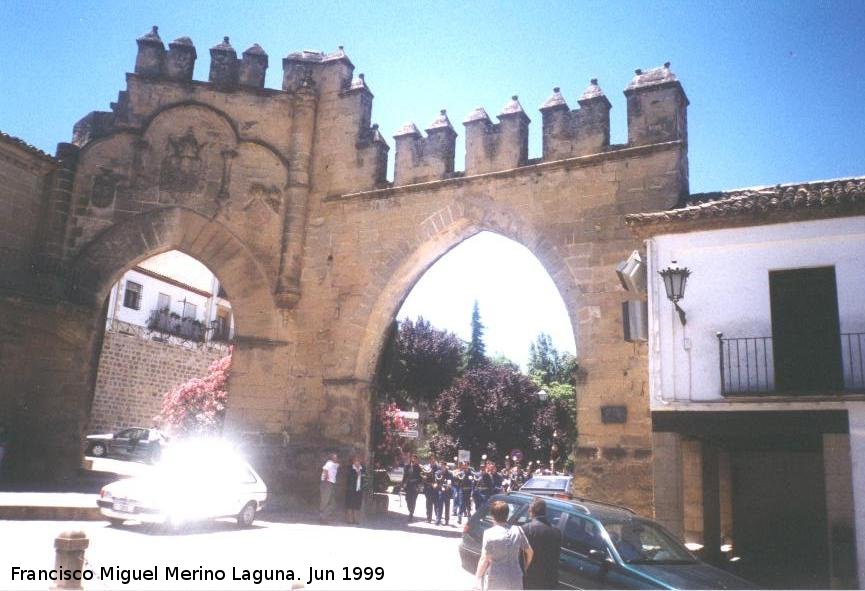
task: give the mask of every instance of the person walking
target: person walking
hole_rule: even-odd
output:
[[[361,508],[363,495],[362,488],[362,479],[365,474],[365,470],[358,456],[356,455],[352,457],[352,464],[347,473],[347,485],[345,502],[346,510],[346,521],[350,524],[358,524],[358,513]]]
[[[495,501],[491,503],[490,513],[495,524],[483,533],[482,549],[476,572],[476,582],[475,589],[492,590],[523,589],[523,575],[520,565],[521,556],[527,569],[533,562],[533,551],[523,530],[518,526],[510,526],[507,522],[509,514],[509,505],[504,501]]]
[[[446,463],[442,462],[435,477],[439,492],[436,508],[436,525],[440,525],[443,519],[445,527],[449,525],[450,514],[454,475],[449,469]]]
[[[331,453],[322,468],[321,474],[320,495],[320,521],[323,522],[330,520],[335,509],[335,503],[334,492],[339,465],[336,453]]]
[[[504,478],[502,474],[498,471],[498,468],[495,463],[491,463],[491,470],[490,470],[492,482],[492,494],[501,494],[504,490]]]
[[[457,488],[459,489],[457,523],[461,525],[463,515],[467,518],[471,516],[471,508],[472,498],[475,482],[475,477],[468,463],[464,462],[461,471],[457,476]]]
[[[534,557],[530,564],[526,566],[523,581],[524,589],[555,589],[558,585],[558,574],[559,562],[562,540],[562,531],[551,525],[546,516],[546,503],[544,499],[536,498],[529,507],[530,522],[521,527],[534,553]]]
[[[418,494],[418,489],[421,484],[422,474],[417,455],[413,453],[410,457],[410,463],[405,465],[404,468],[402,487],[405,493],[407,507],[409,512],[408,517],[408,523],[412,521],[414,512],[416,507],[416,502]]]
[[[480,466],[481,473],[475,482],[474,496],[475,504],[475,510],[480,509],[492,494],[494,484],[490,464],[484,464]]]
[[[433,514],[437,514],[437,522],[442,518],[438,512],[439,508],[439,501],[440,489],[435,477],[439,467],[434,456],[430,456],[430,461],[428,467],[423,470],[424,491],[426,506],[427,523],[432,523]]]

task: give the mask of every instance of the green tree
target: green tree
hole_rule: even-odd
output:
[[[568,352],[559,352],[554,345],[550,336],[543,332],[538,334],[534,343],[530,343],[528,369],[530,375],[542,384],[551,384],[555,382],[574,385],[577,366],[575,357]]]
[[[414,321],[406,319],[399,323],[394,322],[383,350],[376,382],[378,397],[391,400],[404,407],[411,406],[431,407],[440,392],[449,387],[459,371],[464,349],[462,341],[452,333],[437,329],[421,317]]]
[[[528,370],[531,378],[539,390],[547,392],[546,406],[543,412],[549,415],[545,423],[553,423],[557,426],[555,430],[547,435],[550,441],[558,446],[561,458],[569,459],[577,436],[576,421],[576,378],[578,367],[575,357],[568,352],[559,352],[548,335],[540,332],[535,342],[530,345]]]
[[[550,446],[554,441],[554,434],[563,433],[566,427],[556,405],[539,399],[537,385],[512,364],[486,364],[474,369],[467,369],[464,374],[456,379],[452,387],[441,393],[432,413],[439,431],[430,440],[430,449],[444,457],[452,457],[457,449],[470,449],[473,459],[485,454],[501,462],[512,449],[521,449],[529,457],[549,457]]]
[[[475,299],[471,319],[471,339],[468,348],[466,358],[466,365],[467,369],[473,369],[489,363],[485,353],[485,345],[483,339],[484,326],[481,321],[478,301]]]

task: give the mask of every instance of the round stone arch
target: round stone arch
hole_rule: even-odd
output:
[[[110,289],[128,269],[151,256],[172,250],[177,250],[191,256],[209,268],[219,279],[230,299],[235,320],[235,342],[229,386],[229,399],[225,427],[227,433],[263,428],[267,412],[258,409],[271,390],[263,391],[262,383],[268,383],[270,370],[286,344],[277,333],[280,326],[278,310],[273,297],[273,283],[246,245],[221,223],[188,209],[176,206],[154,210],[134,216],[105,230],[83,249],[73,263],[73,279],[68,299],[93,311],[102,310]],[[104,329],[104,313],[94,313],[90,328],[95,334]],[[95,377],[101,351],[95,348],[89,362],[91,375]],[[84,395],[90,401],[95,382]],[[267,399],[266,404],[279,406],[279,401],[273,402]],[[88,418],[82,416],[82,426]]]
[[[149,257],[171,250],[178,250],[198,260],[214,272],[231,298],[238,336],[268,339],[273,326],[272,314],[275,309],[272,284],[245,244],[222,224],[186,208],[172,207],[157,209],[134,216],[105,230],[84,247],[73,263],[70,299],[74,302],[96,308],[101,307],[111,287],[130,268]]]
[[[442,256],[467,239],[483,231],[488,231],[504,236],[526,247],[541,263],[552,279],[565,303],[576,343],[579,343],[576,297],[579,293],[577,282],[556,247],[525,217],[506,205],[495,202],[492,198],[473,196],[457,200],[429,216],[418,228],[414,238],[414,248],[396,266],[383,285],[370,286],[364,296],[364,302],[370,311],[365,329],[360,338],[354,371],[355,378],[362,383],[372,383],[388,328],[409,293],[419,280]]]

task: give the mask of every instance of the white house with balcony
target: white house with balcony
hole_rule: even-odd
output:
[[[115,284],[110,291],[106,324],[106,330],[127,329],[136,327],[147,331],[156,337],[192,343],[230,342],[234,333],[233,316],[231,312],[231,305],[214,274],[200,262],[178,251],[169,251],[143,261],[125,273],[122,279]]]
[[[152,427],[161,411],[165,394],[190,379],[204,377],[212,363],[228,354],[234,333],[234,326],[231,305],[213,273],[199,262],[177,251],[170,251],[145,260],[126,272],[112,288],[107,302],[106,331],[103,337],[90,414],[89,431],[94,432],[116,431],[128,427]]]
[[[740,572],[762,586],[854,588],[865,582],[865,177],[691,196],[681,207],[668,211],[627,216],[627,224],[646,240],[650,405],[654,435],[655,495],[656,517],[719,564],[732,558],[740,563]],[[684,292],[669,293],[660,272],[683,284]]]

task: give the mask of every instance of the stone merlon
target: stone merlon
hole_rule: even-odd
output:
[[[609,101],[598,84],[597,79],[592,79],[589,85],[583,92],[578,101],[580,108],[576,110],[570,110],[558,87],[554,88],[553,95],[541,106],[542,122],[543,156],[544,160],[554,160],[598,153],[608,151],[610,143],[610,128],[609,113],[611,106]]]
[[[414,123],[410,122],[401,127],[394,136],[396,143],[396,153],[394,185],[402,185],[440,179],[452,174],[454,170],[455,148],[455,140],[457,136],[444,109],[427,127],[427,137],[424,138]]]
[[[466,131],[466,174],[470,175],[515,168],[526,163],[528,159],[528,127],[530,120],[515,94],[498,115],[499,123],[493,124],[486,113],[482,108],[477,109],[464,120]]]
[[[680,140],[687,143],[687,112],[688,100],[677,77],[670,69],[670,63],[666,62],[663,66],[645,71],[639,69],[635,71],[635,75],[624,91],[627,99],[628,144],[635,146]]]

